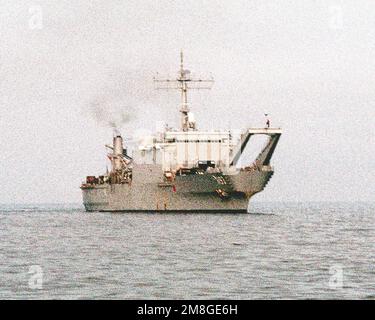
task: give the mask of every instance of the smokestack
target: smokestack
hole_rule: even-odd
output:
[[[113,153],[114,157],[113,164],[113,168],[116,170],[118,170],[122,168],[122,163],[121,158],[123,154],[123,140],[120,134],[117,134],[117,135],[113,137]]]

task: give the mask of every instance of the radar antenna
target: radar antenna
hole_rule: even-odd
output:
[[[180,69],[178,73],[178,76],[175,80],[171,79],[158,79],[154,76],[154,82],[157,84],[156,89],[161,89],[168,90],[175,89],[180,90],[181,94],[181,104],[180,108],[181,116],[181,126],[183,131],[195,130],[195,122],[189,122],[189,115],[190,109],[188,104],[187,91],[190,89],[194,89],[198,90],[205,89],[211,89],[214,82],[213,78],[209,79],[195,79],[190,77],[190,71],[184,68],[184,61],[183,50],[180,53]]]

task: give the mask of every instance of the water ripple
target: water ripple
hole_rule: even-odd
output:
[[[375,254],[375,225],[373,215],[375,207],[374,203],[254,203],[251,208],[252,213],[247,215],[205,214],[161,214],[131,213],[127,214],[85,213],[80,206],[62,205],[37,205],[0,206],[0,230],[2,237],[0,248],[0,299],[117,299],[155,298],[166,299],[216,299],[220,298],[237,299],[375,299]],[[40,290],[29,287],[32,277],[31,266],[40,266],[43,273],[43,286]]]

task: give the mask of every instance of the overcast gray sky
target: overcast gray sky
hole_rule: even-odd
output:
[[[375,4],[373,0],[339,1],[297,0],[195,1],[64,0],[32,1],[0,0],[0,202],[78,202],[82,199],[79,186],[85,175],[102,173],[106,163],[104,144],[110,142],[112,131],[96,120],[92,113],[92,106],[98,103],[114,112],[121,110],[130,114],[130,121],[121,129],[125,136],[133,136],[143,131],[153,131],[159,121],[178,124],[178,93],[163,93],[153,90],[152,77],[155,73],[176,75],[180,48],[184,50],[187,67],[199,74],[215,76],[215,85],[211,91],[195,93],[191,102],[200,128],[244,128],[250,125],[263,125],[263,112],[270,112],[273,124],[283,126],[284,132],[274,157],[275,174],[265,190],[254,199],[265,201],[348,200],[374,200],[375,182],[374,106],[375,102]]]

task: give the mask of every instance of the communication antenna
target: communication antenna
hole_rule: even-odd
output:
[[[195,122],[189,122],[189,115],[190,109],[188,104],[187,91],[191,89],[198,90],[207,89],[211,89],[214,82],[213,78],[207,79],[196,79],[191,77],[191,72],[184,68],[184,61],[183,50],[180,53],[180,69],[178,73],[178,77],[175,79],[159,79],[154,76],[154,83],[156,83],[156,89],[172,90],[175,89],[180,90],[181,94],[181,104],[180,108],[181,116],[181,126],[183,131],[187,131],[190,129],[195,130]]]

